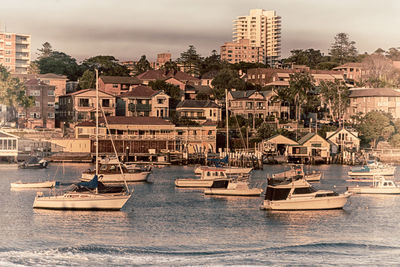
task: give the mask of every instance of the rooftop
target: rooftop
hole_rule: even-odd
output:
[[[116,84],[126,84],[137,85],[141,84],[141,81],[135,77],[121,76],[100,76],[99,80],[100,79],[106,84],[111,84],[109,83]]]

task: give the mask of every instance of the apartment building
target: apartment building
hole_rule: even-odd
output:
[[[250,40],[250,44],[255,47],[262,47],[264,63],[266,63],[273,67],[280,58],[281,54],[281,17],[276,15],[276,11],[266,11],[262,9],[251,9],[249,15],[236,17],[238,18],[233,21],[233,42],[238,42],[242,39],[246,39]]]
[[[8,69],[12,73],[22,74],[26,74],[30,64],[31,56],[30,47],[31,49],[31,36],[22,34],[10,33],[0,32],[0,63]]]
[[[233,64],[234,63],[244,62],[255,63],[264,63],[263,55],[264,56],[263,48],[251,44],[249,39],[241,39],[236,42],[226,42],[221,48],[220,55],[221,53],[221,60],[226,61]]]
[[[351,119],[352,116],[360,114],[365,114],[371,111],[378,110],[383,111],[392,115],[395,120],[400,118],[400,89],[382,88],[354,88],[350,90],[350,105],[345,115],[345,119]]]
[[[49,85],[38,79],[32,79],[25,82],[26,92],[27,96],[33,97],[35,102],[34,106],[27,109],[20,107],[18,109],[18,119],[19,127],[33,128],[38,127],[51,128],[55,128],[55,86]]]

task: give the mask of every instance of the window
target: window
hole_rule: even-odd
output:
[[[112,88],[118,88],[119,87],[118,84],[114,84],[113,83]]]
[[[31,112],[30,115],[31,118],[34,118],[39,119],[40,117],[40,113],[38,112]]]
[[[164,104],[165,100],[164,98],[157,98],[157,103],[160,104]]]
[[[48,107],[54,107],[55,105],[55,103],[53,102],[48,102]]]
[[[5,62],[10,63],[11,62],[11,58],[5,58]]]
[[[40,90],[32,90],[29,92],[29,96],[40,96]]]
[[[79,99],[79,106],[82,107],[89,107],[89,99]]]
[[[6,40],[7,39],[11,39],[11,35],[7,35],[9,34],[5,35]]]
[[[110,107],[110,99],[102,99],[102,106],[105,107]]]
[[[53,112],[50,112],[47,114],[48,118],[54,118],[55,117]]]
[[[12,54],[11,53],[11,50],[6,50],[5,54],[8,55]]]
[[[40,107],[40,102],[39,101],[35,101],[35,107]]]
[[[48,90],[48,96],[54,96],[54,90]]]

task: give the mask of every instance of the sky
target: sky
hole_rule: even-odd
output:
[[[383,0],[379,1],[365,0],[0,0],[0,30],[31,35],[32,41],[32,58],[35,59],[37,52],[44,42],[49,42],[54,49],[65,53],[80,61],[93,56],[102,55],[111,55],[121,60],[138,60],[141,55],[146,55],[149,60],[154,60],[158,53],[170,52],[174,60],[192,44],[201,56],[208,56],[214,48],[219,52],[221,44],[232,40],[233,20],[239,16],[248,15],[250,9],[275,10],[282,19],[282,57],[288,57],[292,49],[318,49],[327,54],[336,34],[342,32],[349,34],[351,40],[355,41],[359,53],[371,53],[378,48],[388,49],[392,47],[400,47],[400,0]]]

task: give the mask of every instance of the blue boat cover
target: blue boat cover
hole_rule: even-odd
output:
[[[222,163],[223,164],[227,164],[228,162],[228,155],[223,158],[221,159],[216,159],[210,158],[212,159],[207,159],[208,161],[213,163],[213,165],[214,163],[216,167],[220,167]]]
[[[76,185],[80,186],[87,187],[87,188],[94,189],[98,187],[98,176],[96,175],[94,175],[93,179],[88,182],[81,182]]]

